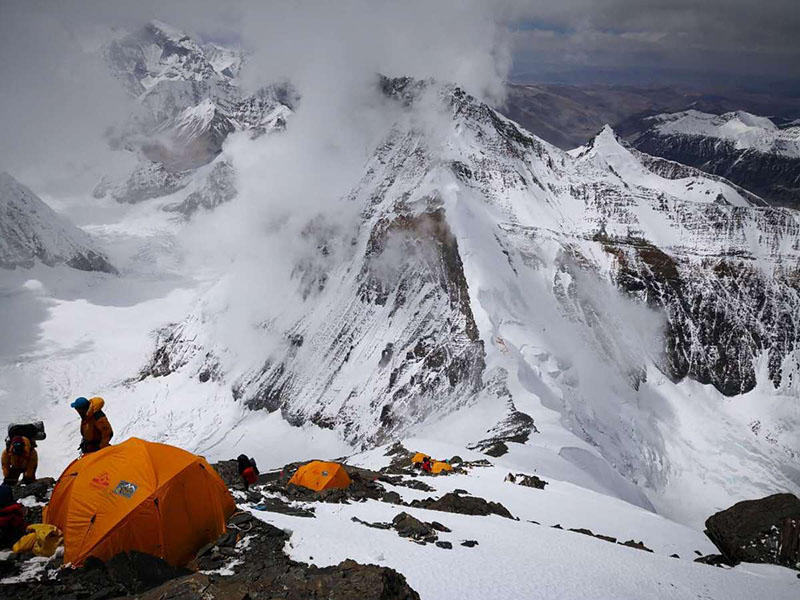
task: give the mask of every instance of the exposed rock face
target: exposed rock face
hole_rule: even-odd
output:
[[[534,137],[460,89],[401,78],[380,81],[379,89],[409,112],[390,127],[342,203],[357,216],[347,225],[315,217],[299,236],[308,248],[285,283],[293,305],[274,311],[268,305],[258,315],[258,328],[282,342],[272,352],[238,354],[214,337],[215,325],[225,322],[225,298],[209,295],[208,302],[160,338],[151,367],[143,376],[169,376],[177,369],[229,386],[233,398],[256,410],[279,411],[294,424],[311,423],[344,431],[348,440],[365,447],[414,431],[417,426],[487,396],[505,403],[507,411],[480,436],[473,447],[497,455],[537,434],[531,417],[517,409],[514,394],[534,393],[546,407],[560,412],[562,424],[600,451],[606,461],[631,481],[658,489],[670,480],[669,450],[649,408],[655,395],[668,406],[670,397],[647,377],[655,366],[676,383],[687,377],[712,385],[723,394],[736,395],[753,389],[759,377],[779,394],[796,394],[800,313],[800,215],[790,209],[770,207],[752,193],[698,169],[647,156],[625,144],[607,127],[587,146],[565,153]],[[792,442],[780,440],[766,451],[778,463],[796,457]],[[436,105],[436,128],[412,110],[421,95]],[[212,367],[228,352],[238,367],[235,375]],[[783,470],[760,463],[752,466],[785,482],[794,485]]]
[[[299,96],[288,83],[277,83],[247,95],[240,89],[236,77],[244,60],[244,53],[213,44],[201,45],[189,36],[163,23],[152,21],[139,30],[111,42],[105,50],[106,59],[113,74],[140,106],[139,112],[111,136],[112,147],[136,152],[141,162],[129,176],[119,181],[102,180],[93,193],[99,198],[108,196],[120,202],[134,203],[175,193],[188,185],[197,169],[212,162],[221,153],[224,140],[235,131],[248,131],[252,137],[283,129]],[[233,186],[221,180],[230,178],[221,166],[215,173],[205,192],[192,193],[180,205],[170,207],[188,216],[199,207],[211,209],[235,195]]]
[[[720,256],[697,262],[685,256],[668,254],[644,240],[617,240],[603,239],[604,249],[616,258],[618,267],[616,274],[618,285],[628,293],[655,308],[663,309],[667,317],[665,336],[665,371],[676,381],[688,376],[703,383],[711,384],[728,396],[749,392],[756,384],[755,361],[760,352],[766,352],[769,358],[769,376],[776,388],[783,382],[783,360],[794,352],[800,339],[797,316],[800,312],[800,280],[796,269],[767,274],[749,264],[749,260],[732,256]],[[787,236],[799,235],[796,220],[778,212],[765,225],[785,231]],[[731,226],[730,218],[715,218],[713,210],[708,210],[708,224],[722,232]]]
[[[740,502],[731,507],[708,518],[706,522],[706,534],[718,548],[728,563],[749,562],[778,564],[800,570],[800,499],[792,494],[776,494],[761,499]]]
[[[78,270],[117,273],[103,253],[96,249],[90,236],[58,214],[29,189],[21,184],[8,173],[0,171],[0,268],[31,267],[38,261],[50,266],[64,264]]]
[[[179,213],[186,218],[190,217],[199,209],[212,210],[218,206],[234,199],[237,193],[235,186],[235,173],[233,167],[227,161],[220,161],[215,163],[203,186],[187,195],[182,202],[164,207],[165,211]]]

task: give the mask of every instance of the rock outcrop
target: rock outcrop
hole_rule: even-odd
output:
[[[725,510],[709,517],[705,523],[707,535],[720,551],[728,563],[750,562],[778,564],[800,570],[800,499],[792,494],[776,494],[761,499],[740,502]]]

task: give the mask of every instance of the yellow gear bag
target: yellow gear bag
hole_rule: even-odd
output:
[[[28,553],[32,553],[37,556],[51,557],[63,540],[62,532],[55,526],[47,524],[31,524],[25,530],[29,532],[14,544],[12,551],[17,554]]]

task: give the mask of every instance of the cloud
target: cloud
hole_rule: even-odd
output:
[[[761,3],[748,0],[707,0],[703,2],[688,2],[679,0],[564,0],[556,3],[519,4],[512,8],[513,20],[517,23],[514,46],[516,75],[533,79],[559,75],[579,81],[605,77],[612,72],[619,81],[630,83],[665,83],[748,84],[752,87],[766,87],[765,81],[785,81],[800,86],[800,39],[796,33],[800,28],[800,6],[793,0],[769,0]]]

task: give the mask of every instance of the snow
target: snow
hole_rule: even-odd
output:
[[[683,598],[700,596],[708,599],[756,598],[796,598],[798,583],[789,569],[760,565],[743,565],[731,571],[694,563],[695,551],[713,552],[713,545],[701,534],[623,502],[554,480],[542,491],[502,481],[508,470],[503,461],[492,459],[493,467],[471,469],[468,474],[423,478],[437,490],[430,494],[394,487],[407,498],[439,495],[460,488],[476,496],[503,503],[519,521],[495,516],[470,516],[391,505],[375,501],[347,504],[314,503],[315,518],[303,518],[253,510],[254,516],[292,533],[286,549],[292,558],[320,566],[334,565],[349,557],[359,562],[391,567],[402,573],[423,599],[447,598],[480,599],[498,597],[509,599],[541,597],[565,599],[606,598]],[[390,522],[402,510],[424,521],[438,521],[453,531],[438,536],[454,545],[451,550],[416,543],[398,536],[395,531],[369,528],[351,520],[354,516],[366,522]],[[470,451],[436,441],[417,439],[404,441],[405,446],[441,457],[456,453],[466,458]],[[557,523],[566,529],[581,527],[622,540],[639,539],[654,550],[653,554],[552,527]],[[348,459],[377,469],[389,460],[377,450]],[[478,545],[470,549],[460,545],[463,540],[478,540]],[[669,557],[678,552],[680,559]]]
[[[0,172],[0,267],[11,268],[22,266],[29,266],[38,261],[53,265],[81,259],[82,257],[103,256],[89,236],[51,208],[31,190],[20,183],[6,172]]]
[[[800,157],[800,126],[790,126],[779,129],[770,119],[742,111],[738,111],[717,115],[690,110],[671,114],[662,114],[651,118],[655,123],[655,129],[660,133],[666,135],[685,135],[709,137],[732,142],[737,149],[750,149],[764,153],[773,153],[795,158]]]

